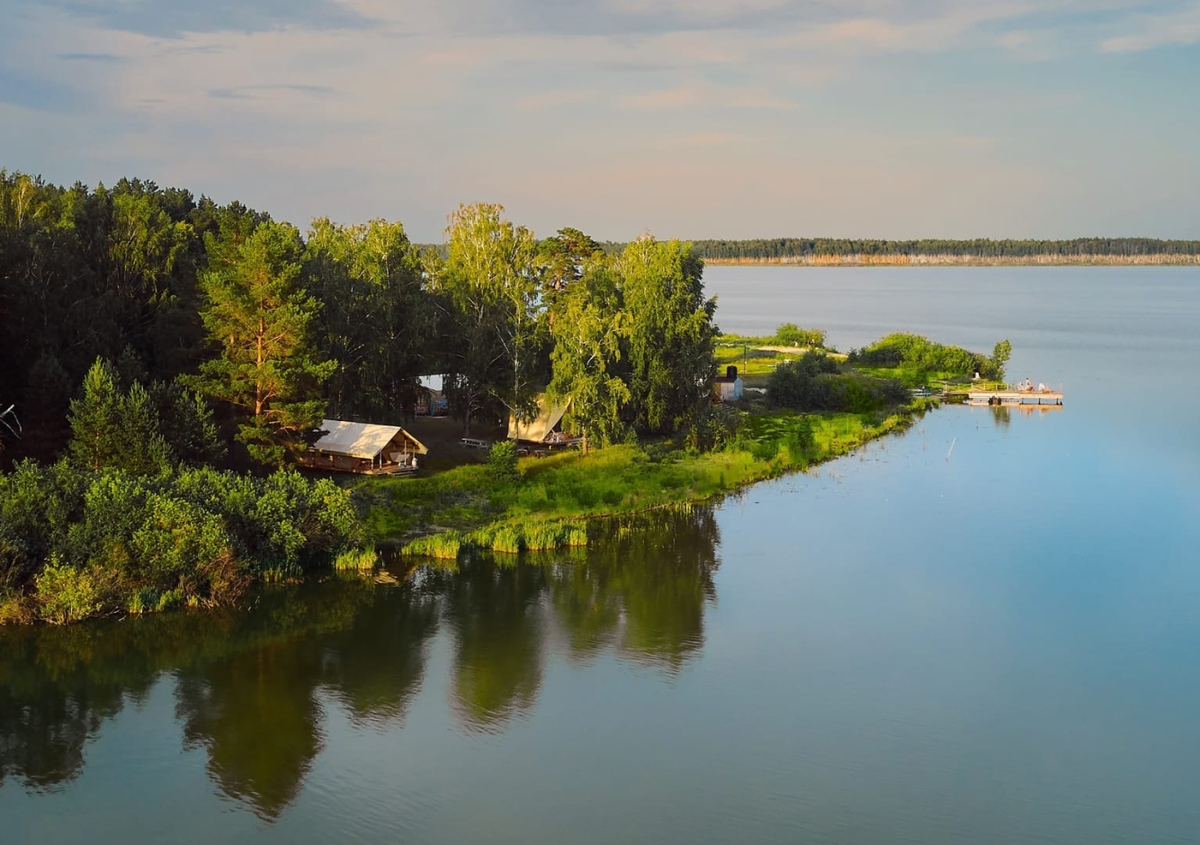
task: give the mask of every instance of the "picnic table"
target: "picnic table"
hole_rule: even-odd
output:
[[[480,438],[463,437],[460,441],[462,445],[468,448],[485,449],[490,448],[492,444],[488,441]]]

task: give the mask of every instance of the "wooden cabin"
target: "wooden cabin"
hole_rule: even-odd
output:
[[[321,435],[300,459],[302,465],[313,469],[370,474],[399,474],[416,472],[418,468],[418,457],[427,454],[428,450],[420,441],[401,427],[325,419],[321,426]]]

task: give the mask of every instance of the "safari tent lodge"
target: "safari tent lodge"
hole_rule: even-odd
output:
[[[427,454],[428,450],[419,440],[399,426],[389,426],[325,419],[321,426],[322,433],[300,460],[302,465],[316,469],[367,474],[399,474],[415,472],[418,467],[418,457]]]
[[[579,444],[583,439],[566,432],[562,429],[562,421],[571,404],[569,400],[561,405],[551,405],[543,394],[538,401],[538,416],[530,422],[519,422],[515,416],[510,415],[508,430],[508,438],[517,442],[519,450],[525,452],[571,447]]]

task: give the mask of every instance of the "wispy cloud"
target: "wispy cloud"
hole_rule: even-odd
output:
[[[126,61],[125,57],[107,53],[64,53],[58,55],[58,58],[67,61],[95,62],[115,64]]]
[[[592,100],[595,96],[594,92],[583,90],[552,90],[537,92],[520,97],[517,101],[517,109],[526,112],[540,112],[560,107],[580,104]]]
[[[402,218],[419,237],[436,237],[446,210],[465,198],[493,197],[533,225],[587,224],[603,236],[622,236],[648,225],[662,232],[727,234],[736,223],[749,235],[769,221],[801,228],[793,197],[801,185],[830,224],[816,229],[894,234],[908,217],[987,231],[1013,231],[993,222],[1028,205],[1016,192],[1093,149],[1120,130],[1119,120],[1082,107],[1114,92],[1133,98],[1152,81],[1111,79],[1112,53],[1200,41],[1200,4],[1185,0],[597,0],[588,3],[530,0],[223,0],[201,5],[163,0],[9,0],[18,7],[0,41],[0,145],[8,166],[43,171],[49,178],[103,180],[134,173],[253,203],[300,222],[317,212],[358,220],[376,214]],[[1178,108],[1155,125],[1155,100],[1142,96],[1144,136],[1179,148],[1173,179],[1200,190],[1200,166],[1181,152]],[[1125,137],[1123,150],[1150,156],[1145,142]],[[844,185],[863,192],[848,201]]]
[[[745,109],[790,110],[796,108],[795,103],[764,88],[749,86],[731,86],[706,83],[694,83],[671,88],[638,93],[620,99],[620,104],[632,109],[654,111],[692,108],[702,105],[709,109]]]
[[[1101,44],[1104,52],[1117,53],[1142,51],[1169,45],[1190,45],[1200,42],[1200,2],[1188,8],[1182,9],[1170,14],[1140,16],[1132,21],[1133,33],[1108,38]]]
[[[286,84],[264,84],[262,85],[245,85],[236,87],[210,90],[209,95],[216,98],[231,99],[256,99],[280,92],[291,92],[303,94],[325,96],[333,93],[334,89],[328,86],[316,85]]]

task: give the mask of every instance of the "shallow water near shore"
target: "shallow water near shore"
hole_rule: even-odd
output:
[[[1200,271],[1194,268],[712,268],[705,272],[723,330],[767,334],[783,321],[824,328],[843,351],[897,329],[984,349],[1005,336],[1015,345],[1010,376],[1064,384],[1065,407],[1046,411],[950,407],[819,471],[758,485],[713,507],[609,524],[589,550],[509,561],[467,560],[459,570],[391,568],[396,585],[346,578],[264,593],[250,612],[175,615],[56,629],[0,630],[0,816],[6,842],[554,842],[1089,843],[1189,843],[1200,826],[1193,779],[1200,757],[1200,439],[1200,399],[1188,385],[1200,354]]]

